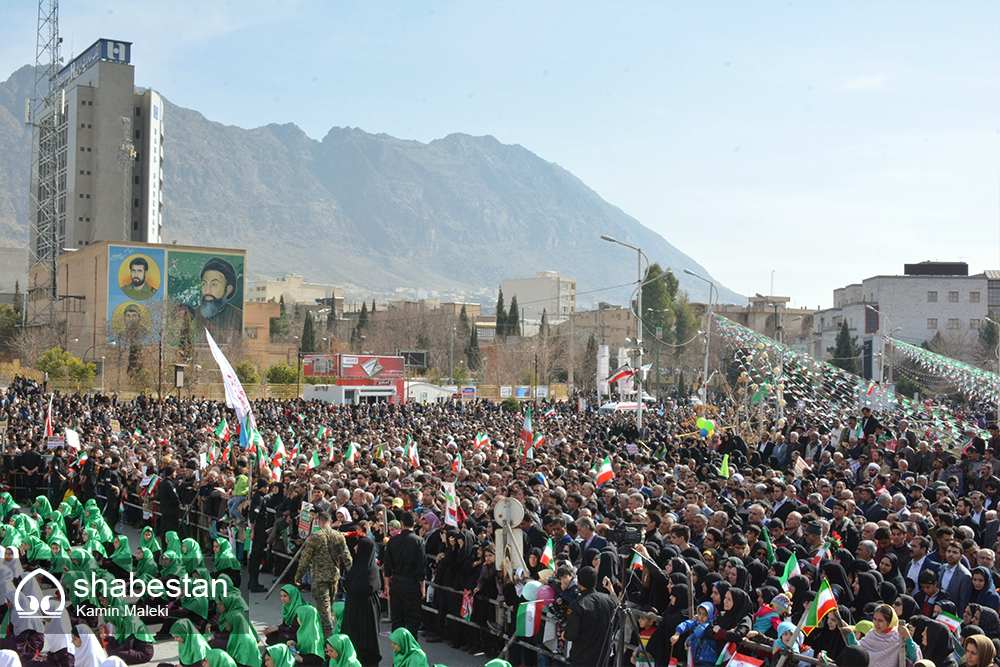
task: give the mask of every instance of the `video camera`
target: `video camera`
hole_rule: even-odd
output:
[[[614,526],[611,530],[607,531],[606,538],[610,543],[620,546],[629,546],[639,544],[643,541],[644,531],[647,525],[643,523],[627,523],[619,520],[613,524]]]

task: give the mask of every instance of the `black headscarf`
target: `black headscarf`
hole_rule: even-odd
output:
[[[747,592],[751,591],[750,582],[750,576],[748,570],[741,565],[733,567],[736,573],[736,582],[733,586]]]
[[[698,605],[699,604],[710,600],[712,590],[715,584],[722,581],[721,575],[712,571],[706,576],[704,580],[699,586],[699,594],[697,598]]]
[[[751,588],[755,589],[763,586],[767,578],[767,566],[758,561],[752,561],[746,565],[746,569],[750,577],[750,584]]]
[[[853,608],[856,615],[861,616],[866,605],[870,603],[881,604],[882,600],[877,580],[873,573],[869,572],[862,572],[857,575],[857,580],[859,587],[858,591],[855,597]]]
[[[366,536],[362,536],[357,540],[355,553],[351,569],[345,574],[343,586],[346,592],[354,595],[367,596],[377,593],[380,589],[380,577],[375,555],[375,544],[372,539]]]
[[[775,596],[779,594],[779,590],[771,586],[762,586],[755,589],[757,594],[763,601],[764,605],[769,605]]]
[[[717,610],[720,614],[724,604],[725,594],[731,589],[730,585],[727,581],[721,580],[713,584],[713,588],[717,589],[719,593],[719,603],[717,606]]]
[[[788,584],[795,587],[795,592],[791,599],[792,604],[791,615],[793,619],[799,618],[805,610],[805,605],[807,600],[807,596],[811,589],[809,580],[803,575],[795,575],[788,580]]]
[[[980,620],[978,624],[983,630],[984,635],[991,638],[1000,637],[1000,614],[994,609],[987,607],[980,607]]]
[[[908,620],[920,613],[920,608],[913,597],[905,594],[896,596],[902,601],[901,612],[897,612],[898,618],[901,620]]]
[[[829,658],[836,664],[841,664],[840,657],[847,645],[845,640],[838,627],[830,631],[827,625],[827,619],[824,619],[819,626],[812,631],[805,640],[805,644],[814,649],[814,655],[818,655],[822,651],[826,651]]]
[[[883,577],[884,581],[892,583],[896,587],[896,591],[901,593],[907,590],[904,577],[900,571],[898,563],[898,558],[896,554],[891,552],[887,552],[882,555],[882,559],[887,559],[891,564],[890,573],[883,573]]]
[[[738,626],[745,618],[749,618],[752,614],[753,608],[748,594],[744,591],[735,587],[731,587],[728,592],[731,596],[733,600],[733,605],[731,610],[724,610],[724,598],[723,601],[723,610],[715,623],[720,629],[727,630],[732,630]]]
[[[841,667],[869,667],[870,662],[867,650],[857,645],[846,647],[841,654],[840,658],[836,660],[836,664]]]
[[[921,649],[924,659],[930,660],[938,667],[943,667],[956,664],[953,656],[954,650],[952,643],[952,631],[940,621],[928,620],[925,630],[927,640],[926,645],[922,645]]]
[[[884,581],[880,584],[879,588],[881,599],[885,604],[892,605],[897,597],[897,590],[895,585],[889,581]]]
[[[541,563],[542,549],[534,547],[529,550],[529,560],[527,564],[529,573],[531,579],[536,579],[539,571],[545,569],[545,566]],[[530,558],[533,554],[536,558],[536,565],[532,566],[530,562]]]

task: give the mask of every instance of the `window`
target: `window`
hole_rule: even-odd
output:
[[[84,175],[84,170],[80,170],[80,175]]]
[[[79,194],[79,198],[82,199],[84,198],[84,194],[80,193],[82,194]]]
[[[91,197],[91,195],[90,194],[86,194],[86,199],[90,199]]]
[[[81,128],[85,128],[86,126],[86,124],[85,123],[81,123]]]
[[[140,201],[137,197],[135,200],[134,198],[134,208],[139,208],[140,206]]]
[[[133,221],[133,229],[134,231],[138,231],[139,229],[139,222],[137,221]]]
[[[136,139],[140,139],[141,137],[141,130],[136,130],[135,133],[135,137]]]
[[[91,124],[87,124],[87,129],[92,129],[92,125]]]
[[[935,318],[928,318],[927,321],[927,328],[930,330],[936,330],[937,328],[937,319]]]
[[[981,322],[980,319],[970,319],[970,330],[979,330]]]
[[[88,101],[87,104],[88,106],[92,106],[92,101]]]
[[[87,102],[85,100],[81,100],[81,106],[86,106]]]
[[[91,148],[89,146],[86,150],[87,152],[91,152]]]
[[[927,294],[927,302],[937,302],[937,292],[935,291],[928,291]]]
[[[959,292],[955,291],[949,291],[948,298],[949,303],[957,303],[959,300]]]
[[[136,107],[135,110],[135,116],[141,116],[141,107]]]
[[[956,330],[960,328],[960,320],[956,318],[949,318],[948,323],[948,330]]]
[[[141,177],[137,175],[135,176],[134,177],[134,184],[140,184]]]
[[[980,301],[980,292],[970,292],[969,298],[969,302],[972,303],[979,303]]]
[[[81,147],[80,150],[81,152],[85,152],[85,148],[83,147]]]

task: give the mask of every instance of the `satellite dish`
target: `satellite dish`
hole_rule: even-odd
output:
[[[512,528],[517,527],[523,519],[524,515],[524,508],[518,500],[509,497],[501,500],[494,509],[494,517],[502,527],[508,526]]]

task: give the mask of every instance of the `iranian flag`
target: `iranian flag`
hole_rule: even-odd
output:
[[[216,436],[224,441],[228,441],[230,437],[230,431],[227,420],[223,418],[222,422],[214,431]]]
[[[277,434],[274,445],[274,450],[271,457],[272,465],[276,467],[280,465],[286,453],[284,445],[280,435]]]
[[[765,526],[762,526],[763,535],[767,556],[767,564],[770,565],[774,563],[776,559],[775,556],[772,542],[770,537],[769,532]]]
[[[322,439],[328,436],[331,432],[330,428],[324,426],[320,426],[317,433],[318,438]]]
[[[298,412],[297,417],[300,422],[304,422],[305,421],[305,417],[303,413],[299,413]]]
[[[832,611],[837,609],[837,603],[836,598],[827,579],[823,578],[821,585],[815,599],[809,609],[803,629],[806,635],[816,628],[827,614]]]
[[[606,456],[606,457],[598,469],[596,475],[596,484],[599,486],[608,481],[614,479],[614,472],[610,460],[610,456]]]
[[[489,440],[488,435],[484,432],[477,432],[474,442],[474,445],[478,451],[488,444]]]
[[[764,662],[763,659],[759,659],[748,656],[742,654],[736,653],[726,667],[762,667]]]
[[[350,442],[344,458],[349,463],[353,465],[357,458],[359,454],[359,450],[358,445],[354,442]]]
[[[381,461],[385,461],[383,446],[384,445],[380,442],[377,446],[374,454],[374,458]]]
[[[214,443],[210,448],[208,454],[208,462],[214,466],[217,456],[217,449]]]
[[[827,555],[828,550],[830,546],[830,542],[828,540],[819,551],[815,557],[810,561],[813,566],[819,567],[820,564],[823,557]]]
[[[148,497],[154,493],[158,487],[160,483],[162,478],[157,475],[152,475],[147,485],[146,486],[143,494],[140,494]]]
[[[332,442],[329,443],[328,452],[328,461],[332,463],[335,457],[335,453],[334,446]]]
[[[540,631],[543,617],[542,611],[546,601],[531,601],[523,603],[518,607],[516,619],[516,635],[522,637],[533,637]]]
[[[526,453],[529,448],[530,449],[533,441],[532,434],[531,409],[527,408],[524,422],[522,428],[521,437]]]
[[[554,407],[552,407],[546,412],[542,415],[541,419],[544,420],[556,414],[556,411]]]
[[[314,451],[310,460],[308,467],[309,470],[313,469],[318,468],[320,464],[319,460],[318,451]]]
[[[630,570],[643,570],[642,557],[637,553],[635,553],[631,561],[630,566]]]
[[[609,384],[617,381],[633,377],[635,372],[627,363],[613,372],[606,380]]]
[[[549,538],[540,558],[540,563],[546,567],[550,564],[554,557],[554,549],[553,542],[552,538]]]
[[[801,573],[797,558],[793,553],[787,562],[786,561],[784,572],[781,577],[778,578],[783,587],[787,586],[787,583],[790,578]]]
[[[733,642],[729,642],[722,649],[717,660],[716,665],[725,665],[737,655],[738,648],[737,644]]]
[[[461,454],[457,453],[452,465],[452,470],[457,473],[461,471],[463,463]]]
[[[412,436],[409,436],[407,441],[406,454],[409,461],[414,468],[419,468],[420,465],[418,452],[416,444],[413,441]]]
[[[282,471],[280,467],[275,467],[272,472],[272,481],[280,483],[282,478]]]
[[[53,398],[50,394],[50,402],[49,402],[47,414],[45,422],[45,428],[46,436],[50,437],[54,436],[52,414],[52,404]]]
[[[953,614],[947,612],[943,612],[934,619],[948,626],[951,631],[954,632],[960,627],[962,620]]]
[[[80,467],[84,465],[87,461],[89,457],[85,450],[81,450],[81,452],[76,461],[74,465]]]
[[[294,461],[298,456],[300,452],[300,444],[297,438],[295,443],[292,447],[290,454],[290,458]]]

